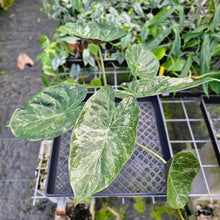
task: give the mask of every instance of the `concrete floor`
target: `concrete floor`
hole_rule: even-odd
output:
[[[33,183],[40,145],[40,142],[30,142],[16,139],[6,127],[13,112],[17,107],[21,107],[38,91],[44,87],[41,81],[40,76],[42,72],[41,68],[35,58],[41,52],[39,40],[40,35],[45,34],[51,37],[59,22],[48,20],[47,16],[40,11],[41,4],[36,0],[16,0],[12,7],[7,11],[0,10],[0,96],[0,220],[13,219],[54,219],[54,211],[56,206],[47,200],[42,200],[34,207],[32,207]],[[27,67],[23,70],[17,69],[17,58],[20,52],[24,52],[34,60],[35,64],[33,67]]]

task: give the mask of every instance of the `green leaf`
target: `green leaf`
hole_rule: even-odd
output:
[[[160,60],[165,56],[166,52],[166,48],[164,47],[160,48],[159,48],[153,51],[154,55],[156,56],[158,60]]]
[[[184,66],[186,62],[185,60],[182,60],[178,58],[176,58],[168,57],[171,59],[169,59],[164,63],[163,64],[164,68],[168,71],[174,72],[178,72],[181,71]]]
[[[189,56],[183,68],[182,69],[182,70],[179,76],[181,78],[187,77],[189,72],[192,65],[192,55],[189,55]]]
[[[200,169],[200,165],[198,160],[196,156],[191,152],[187,151],[183,151],[176,154],[173,158],[171,166],[169,171],[167,183],[167,201],[170,207],[176,209],[181,209],[185,206],[190,192],[192,187],[192,183],[195,177]]]
[[[33,141],[53,138],[58,136],[62,134],[74,126],[82,107],[81,108],[81,103],[84,99],[87,92],[86,87],[78,84],[60,84],[60,85],[49,87],[41,91],[34,96],[26,105],[24,110],[16,109],[11,118],[9,125],[14,135],[23,139]]]
[[[174,66],[172,65],[169,66],[168,71],[173,71],[176,72],[174,71],[178,72],[182,70],[186,62],[185,60],[178,59],[174,62]]]
[[[81,68],[79,64],[77,64],[73,63],[70,70],[69,74],[72,79],[73,79],[77,78],[80,74]]]
[[[199,39],[193,39],[185,43],[184,48],[184,49],[189,48],[191,48],[197,45],[199,45],[200,41]]]
[[[151,41],[145,43],[148,49],[153,50],[157,49],[158,45],[171,33],[173,27],[172,26],[166,29],[160,34],[159,33],[158,37],[155,38]]]
[[[219,83],[218,81],[215,81],[209,82],[209,84],[211,88],[216,94],[220,94],[220,73],[217,77],[216,75],[215,78],[219,79]]]
[[[70,44],[76,44],[77,42],[77,40],[80,40],[76,37],[72,36],[68,36],[64,37],[61,37],[55,40],[58,42],[66,42]]]
[[[144,44],[137,44],[129,47],[126,51],[126,59],[129,67],[132,73],[136,78],[137,76],[141,78],[152,77],[156,76],[157,73],[159,68],[159,62],[154,54],[149,50],[148,50]]]
[[[77,83],[72,79],[70,78],[62,82],[64,84],[72,84]]]
[[[52,60],[51,59],[49,55],[45,56],[42,58],[42,60],[43,70],[46,75],[55,76],[56,76],[56,73],[53,69],[51,65]]]
[[[50,41],[46,35],[41,35],[39,39],[41,44],[41,48],[46,48],[50,43]]]
[[[140,4],[138,3],[137,3],[133,5],[133,7],[135,11],[137,14],[138,15],[142,17],[144,17],[144,12]]]
[[[81,11],[79,10],[81,9],[83,4],[81,0],[73,0],[73,6],[77,11]]]
[[[128,35],[122,38],[121,38],[120,42],[121,40],[121,48],[124,49],[128,46],[131,40],[131,33],[128,34]]]
[[[178,12],[179,10],[180,18],[180,27],[182,27],[184,23],[184,9],[183,7],[178,5],[179,6],[168,6],[166,7],[154,16],[145,26],[146,28],[151,26],[157,24],[163,23],[171,14],[177,10]]]
[[[122,64],[125,60],[125,54],[122,52],[117,52],[112,54],[111,53],[111,58],[118,60],[119,64]]]
[[[131,96],[122,100],[116,108],[115,105],[115,97],[113,88],[109,86],[105,86],[93,95],[86,103],[77,121],[71,140],[70,147],[69,164],[70,182],[74,192],[76,203],[107,187],[117,176],[126,162],[131,156],[134,149],[136,136],[136,131],[139,118],[139,109],[138,104],[135,98]]]
[[[190,78],[189,77],[185,78],[177,78],[165,76],[160,76],[156,77],[142,80],[132,81],[134,82],[126,83],[122,84],[122,86],[125,90],[126,94],[134,95],[136,98],[157,95],[165,93],[175,92],[186,89],[192,88],[200,85],[207,82],[214,81],[219,81],[218,79],[210,77],[205,77],[200,80],[194,81]]]
[[[174,51],[175,57],[179,57],[181,44],[181,40],[179,31],[177,27],[174,27],[173,30],[175,35],[175,39],[173,45],[173,46],[170,53],[171,55]]]
[[[216,7],[214,16],[213,21],[213,33],[215,29],[217,30],[219,28],[220,24],[220,4]]]
[[[212,56],[216,56],[220,55],[220,42],[213,51],[212,54]]]
[[[89,63],[89,59],[90,53],[88,48],[86,49],[84,49],[82,54],[83,56],[83,61],[85,66]]]
[[[86,23],[80,22],[75,23],[69,22],[62,26],[61,26],[57,29],[59,32],[63,32],[69,35],[73,35],[75,36],[93,43],[99,44],[112,41],[118,39],[119,39],[127,35],[127,31],[123,29],[110,25],[106,24],[101,24],[93,22]]]
[[[143,43],[145,40],[146,40],[149,33],[149,29],[144,27],[141,29],[141,39]]]
[[[98,46],[92,43],[88,45],[88,47],[89,51],[97,56],[98,54]]]
[[[94,86],[102,86],[102,80],[101,82],[100,78],[96,77],[92,80],[91,81],[91,85]]]
[[[57,70],[59,66],[63,65],[66,61],[66,58],[64,57],[56,57],[52,59],[51,64],[52,67],[55,72]]]
[[[210,40],[209,35],[205,34],[204,37],[204,38],[201,49],[200,56],[200,75],[202,75],[210,71],[211,54],[210,49]]]
[[[49,79],[44,75],[42,73],[41,78],[41,79],[43,83],[46,87],[48,87],[50,83]]]

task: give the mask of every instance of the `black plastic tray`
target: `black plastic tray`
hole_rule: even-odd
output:
[[[208,97],[206,96],[201,96],[201,101],[204,113],[206,119],[207,125],[209,129],[211,138],[215,149],[217,158],[220,165],[220,138],[219,140],[217,136],[220,135],[220,96],[218,95],[212,95]]]
[[[95,194],[94,197],[102,197],[119,196],[123,197],[130,196],[143,196],[164,195],[166,192],[166,170],[165,166],[161,161],[144,149],[136,145],[133,153],[131,157],[124,166],[117,178],[105,189]],[[137,131],[137,142],[138,142],[153,150],[163,157],[166,161],[170,159],[170,148],[168,142],[167,133],[164,125],[164,121],[161,112],[161,106],[158,96],[150,97],[138,99],[138,101],[141,111],[139,123]],[[49,167],[48,172],[46,190],[45,194],[49,197],[74,197],[69,181],[68,168],[69,142],[72,132],[69,131],[59,137],[54,139],[54,142],[52,147]]]

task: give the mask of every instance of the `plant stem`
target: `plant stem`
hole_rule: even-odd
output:
[[[199,79],[209,75],[218,74],[220,74],[220,71],[216,71],[218,72],[209,72],[199,76],[195,76],[195,79]]]
[[[162,157],[153,151],[148,148],[137,142],[136,143],[137,145],[148,151],[159,159],[165,164],[167,163]]]
[[[100,46],[98,45],[99,54],[102,68],[103,78],[104,84],[106,87],[107,83],[106,76],[104,64],[101,50]]]
[[[185,220],[183,216],[182,217],[182,213],[180,209],[177,209],[179,216],[181,220]]]

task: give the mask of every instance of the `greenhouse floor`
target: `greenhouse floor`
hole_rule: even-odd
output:
[[[39,36],[43,34],[52,35],[52,31],[57,27],[58,23],[47,19],[47,16],[40,12],[40,5],[39,1],[21,0],[17,0],[8,11],[0,11],[0,85],[1,89],[0,96],[0,220],[29,219],[53,219],[54,212],[56,205],[47,200],[41,200],[36,206],[32,207],[33,183],[40,145],[40,142],[31,142],[19,140],[12,135],[9,128],[6,128],[11,115],[16,108],[24,105],[29,98],[40,89],[43,88],[40,77],[42,73],[41,69],[35,59],[40,52]],[[33,67],[26,66],[24,70],[17,69],[17,58],[20,52],[24,52],[36,62]]]

